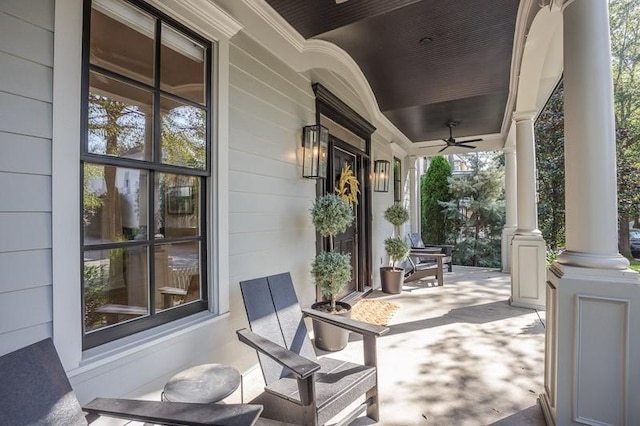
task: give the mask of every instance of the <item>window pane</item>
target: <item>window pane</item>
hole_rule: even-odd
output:
[[[199,195],[200,191],[200,178],[192,176],[179,175],[162,173],[156,173],[156,188],[157,192],[155,198],[156,238],[162,238],[191,237],[200,235],[199,227],[200,221]]]
[[[120,0],[94,0],[91,16],[91,30],[90,59],[91,63],[145,83],[153,86],[154,45],[155,19],[149,16],[138,9]]]
[[[206,170],[206,110],[184,104],[180,102],[161,96],[161,114],[162,118],[161,135],[161,148],[162,162],[168,164]]]
[[[179,243],[156,245],[155,259],[156,265],[156,280],[157,284],[156,305],[157,309],[165,309],[201,299],[200,256],[200,245],[198,241],[191,241]]]
[[[90,251],[85,252],[83,273],[84,279],[84,307],[85,317],[84,322],[85,332],[93,331],[109,325],[148,315],[148,299],[147,266],[148,250],[145,246],[144,247],[118,248],[108,250]]]
[[[93,72],[90,75],[90,84],[88,122],[88,152],[149,161],[152,154],[153,114],[153,93],[100,74]]]
[[[85,163],[84,168],[83,199],[83,219],[84,245],[123,241],[135,239],[146,239],[148,218],[147,208],[148,204],[148,171]]]
[[[201,45],[170,27],[163,24],[161,34],[161,64],[160,71],[161,89],[200,104],[205,104],[205,50]]]

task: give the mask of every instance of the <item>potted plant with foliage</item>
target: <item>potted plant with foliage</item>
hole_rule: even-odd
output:
[[[352,277],[351,255],[333,251],[333,237],[340,232],[344,232],[353,221],[354,217],[351,205],[336,194],[328,194],[316,199],[311,210],[312,221],[316,229],[322,237],[328,237],[329,251],[323,251],[313,260],[311,272],[314,280],[325,300],[314,304],[311,308],[322,310],[329,313],[350,317],[352,307],[346,303],[336,301],[337,296]],[[324,350],[334,351],[344,348],[348,341],[348,331],[322,322],[314,320],[313,325],[316,346]]]
[[[400,226],[409,220],[409,212],[400,204],[394,204],[384,212],[384,218],[393,225],[394,229],[393,235],[385,240],[385,250],[389,258],[389,266],[380,268],[381,283],[383,292],[393,294],[397,294],[401,292],[404,278],[404,269],[397,265],[407,258],[410,250],[407,244],[400,236]]]

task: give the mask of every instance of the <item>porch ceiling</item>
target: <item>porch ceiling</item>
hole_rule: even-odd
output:
[[[338,5],[334,0],[301,1],[297,0],[266,0],[270,5],[306,39],[319,39],[331,42],[348,52],[359,66],[370,84],[382,113],[414,143],[448,138],[448,130],[444,125],[448,120],[461,123],[453,130],[456,138],[500,133],[509,96],[512,57],[519,0],[494,0],[489,4],[484,0],[446,1],[438,0],[350,0]]]

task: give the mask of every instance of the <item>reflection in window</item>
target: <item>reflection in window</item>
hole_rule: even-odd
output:
[[[163,163],[200,169],[206,169],[206,110],[179,102],[166,97],[161,97],[162,128],[161,145],[162,159]]]
[[[153,101],[153,95],[150,91],[142,89],[93,72],[90,75],[88,126],[89,133],[88,144],[88,151],[92,153],[109,155],[144,160],[151,160],[151,142],[153,123],[152,105]]]
[[[146,315],[148,314],[147,256],[147,249],[143,247],[132,247],[130,248],[118,248],[107,250],[94,250],[85,252],[83,273],[84,283],[84,305],[85,319],[84,323],[85,333],[91,331]]]
[[[146,239],[148,198],[147,194],[148,178],[148,172],[144,170],[135,170],[89,163],[85,163],[83,171],[84,175],[83,186],[83,229],[85,244],[107,243],[137,239]]]
[[[161,89],[196,103],[204,105],[205,101],[205,57],[206,51],[199,43],[168,26],[163,24],[161,51],[162,63],[160,71]]]

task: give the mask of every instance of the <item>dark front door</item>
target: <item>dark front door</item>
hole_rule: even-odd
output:
[[[358,225],[359,221],[358,214],[359,209],[354,206],[354,215],[356,218],[351,226],[343,233],[338,234],[334,238],[334,250],[342,253],[351,255],[352,271],[352,279],[345,287],[338,297],[339,298],[358,290],[359,275],[358,236]],[[333,187],[328,190],[335,190],[339,183],[342,171],[345,165],[349,165],[354,174],[359,180],[361,184],[358,157],[354,154],[350,153],[336,146],[335,140],[333,144],[331,183],[332,181]]]

